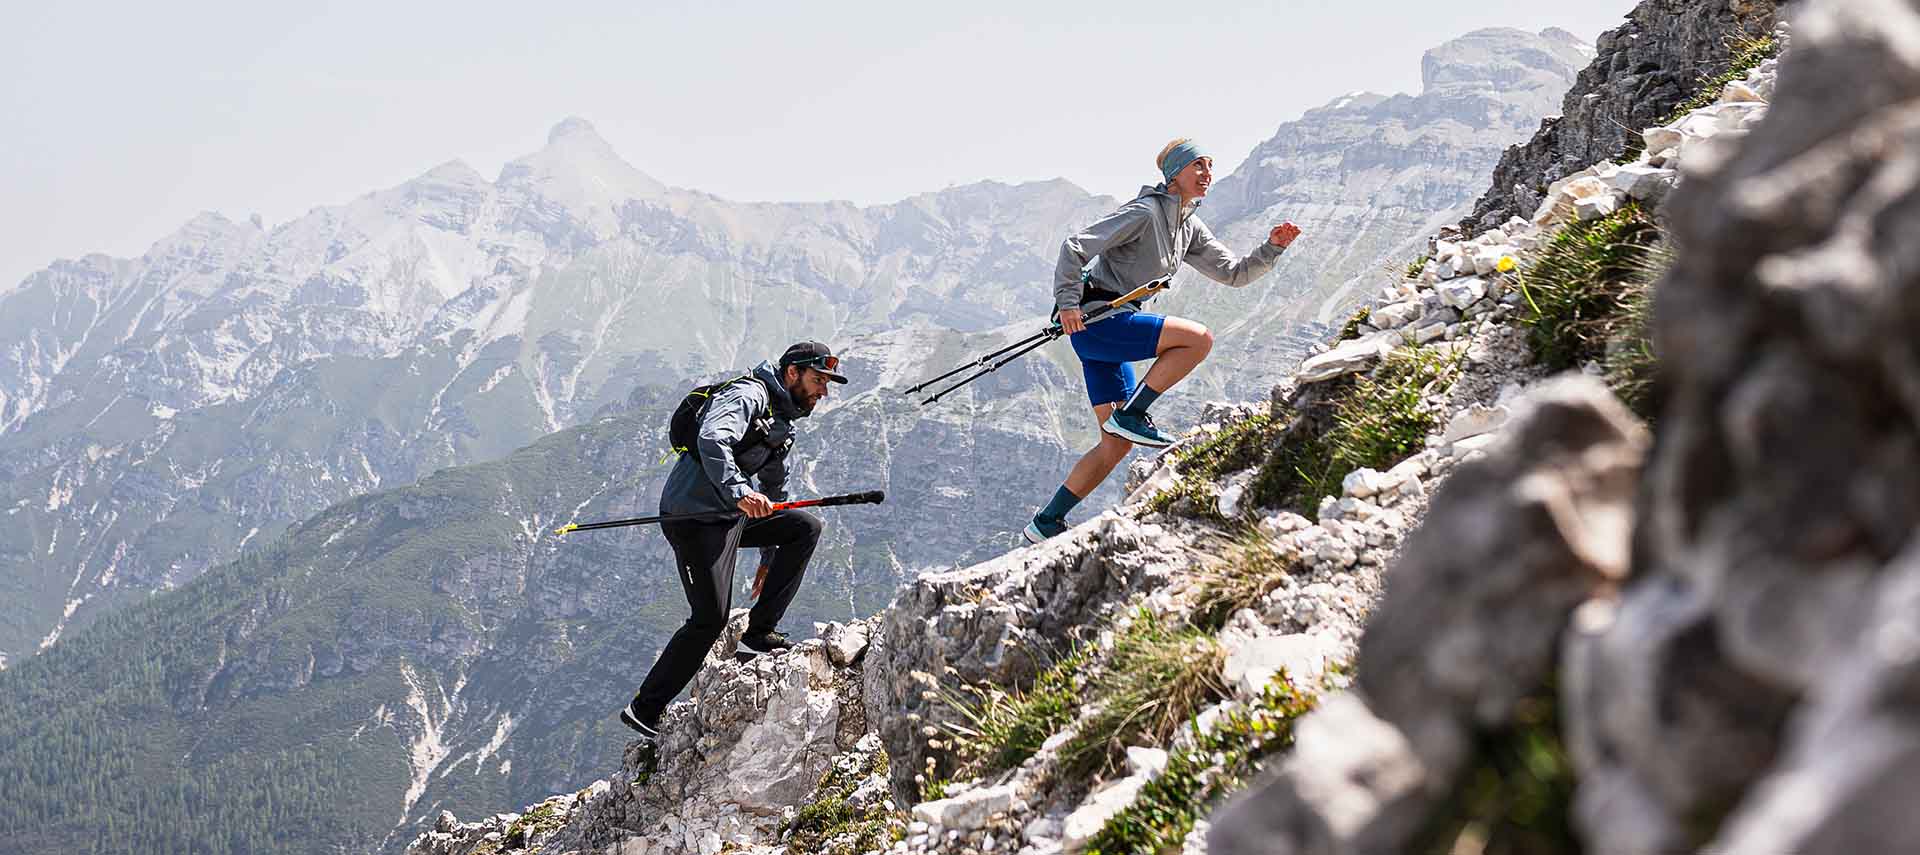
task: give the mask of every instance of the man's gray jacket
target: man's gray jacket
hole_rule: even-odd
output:
[[[669,514],[737,510],[737,502],[753,491],[747,472],[757,471],[760,492],[773,502],[785,501],[788,472],[785,453],[793,441],[793,420],[802,417],[771,361],[764,361],[752,371],[752,378],[733,382],[715,391],[700,423],[694,449],[679,455],[660,496],[660,513]],[[735,449],[735,445],[756,425],[767,435],[766,443]]]
[[[1182,211],[1179,199],[1162,186],[1142,187],[1139,197],[1065,240],[1056,266],[1055,311],[1087,306],[1123,295],[1141,285],[1174,274],[1182,260],[1215,281],[1233,287],[1244,287],[1270,271],[1284,250],[1265,240],[1248,256],[1237,259],[1190,210]],[[1088,280],[1083,290],[1083,270]]]

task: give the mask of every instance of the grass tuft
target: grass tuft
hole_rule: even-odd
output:
[[[1267,456],[1272,445],[1285,427],[1285,420],[1269,414],[1259,414],[1229,425],[1210,438],[1175,452],[1173,463],[1182,476],[1175,485],[1156,495],[1147,506],[1154,512],[1176,511],[1224,523],[1218,512],[1216,483],[1221,476],[1256,465]]]
[[[1091,652],[1084,644],[1052,663],[1026,691],[1010,690],[994,685],[963,685],[956,690],[938,686],[933,689],[939,700],[960,714],[964,721],[942,723],[947,748],[956,760],[956,780],[976,778],[1018,766],[1037,752],[1045,740],[1072,722],[1079,705]]]
[[[1693,112],[1716,102],[1727,84],[1743,79],[1753,69],[1766,60],[1778,57],[1783,46],[1772,34],[1755,38],[1739,38],[1732,43],[1729,64],[1721,73],[1701,78],[1693,95],[1680,104],[1655,126],[1671,125]],[[1628,134],[1626,150],[1614,162],[1623,164],[1633,162],[1644,152],[1644,139],[1638,134]]]
[[[1178,852],[1197,819],[1221,798],[1247,785],[1262,758],[1293,745],[1292,723],[1314,707],[1316,699],[1292,689],[1281,676],[1248,708],[1223,713],[1211,731],[1201,732],[1196,724],[1190,724],[1194,744],[1172,751],[1164,771],[1143,786],[1133,803],[1114,815],[1089,842],[1085,851],[1090,854]]]
[[[1655,408],[1654,376],[1656,364],[1648,327],[1653,285],[1671,264],[1672,255],[1655,220],[1638,204],[1629,204],[1607,217],[1590,222],[1569,224],[1543,249],[1533,265],[1518,277],[1518,290],[1527,300],[1520,319],[1529,329],[1530,343],[1543,365],[1556,372],[1595,362],[1603,366],[1608,384],[1643,418]]]
[[[1224,696],[1220,675],[1225,655],[1216,638],[1200,629],[1175,630],[1150,611],[1141,608],[1116,636],[1105,665],[1088,681],[1087,692],[1091,712],[1082,718],[1076,731],[1061,749],[1061,771],[1071,779],[1086,779],[1109,770],[1128,744],[1165,744],[1180,724],[1201,707]]]
[[[937,801],[945,798],[948,788],[952,782],[948,779],[931,779],[923,782],[920,793],[920,801]]]
[[[1371,307],[1362,306],[1345,322],[1335,340],[1337,342],[1357,338],[1359,334],[1359,327],[1369,322],[1371,314]]]
[[[1231,548],[1225,561],[1196,573],[1200,577],[1198,600],[1194,621],[1198,626],[1217,631],[1238,611],[1257,605],[1299,565],[1299,556],[1290,550],[1282,551],[1275,542],[1258,529],[1250,528]]]
[[[1409,263],[1404,272],[1404,279],[1411,280],[1418,279],[1423,272],[1427,262],[1434,257],[1429,253],[1422,256]]]
[[[891,843],[890,830],[902,823],[894,822],[895,815],[879,803],[856,808],[850,801],[852,794],[869,777],[885,774],[888,760],[884,752],[876,752],[867,763],[838,762],[823,775],[815,790],[817,795],[814,801],[802,807],[788,824],[784,844],[789,855],[853,855],[880,849],[884,838]]]
[[[1728,67],[1718,75],[1702,78],[1694,95],[1679,105],[1662,121],[1663,125],[1672,123],[1695,111],[1716,103],[1727,85],[1745,78],[1748,73],[1765,61],[1779,56],[1782,45],[1771,33],[1757,38],[1742,38],[1734,41]]]
[[[502,837],[502,845],[508,849],[519,849],[528,847],[534,839],[557,829],[565,823],[566,818],[561,812],[559,806],[550,801],[536,806],[510,824]]]
[[[1428,396],[1450,386],[1461,370],[1459,357],[1449,358],[1436,348],[1420,347],[1395,351],[1374,373],[1346,381],[1304,415],[1300,428],[1287,437],[1262,466],[1251,487],[1251,505],[1286,508],[1310,517],[1316,514],[1322,498],[1339,495],[1344,477],[1360,468],[1386,469],[1423,449],[1425,438],[1437,425],[1437,416],[1425,402]]]

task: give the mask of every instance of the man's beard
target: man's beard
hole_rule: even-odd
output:
[[[791,386],[786,388],[790,398],[795,406],[799,417],[805,417],[810,415],[814,409],[817,399],[810,399],[805,394],[803,386]]]

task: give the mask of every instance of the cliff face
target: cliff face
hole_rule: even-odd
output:
[[[1514,216],[1529,216],[1540,202],[1547,185],[1591,164],[1620,157],[1637,138],[1639,130],[1658,125],[1697,90],[1699,80],[1722,71],[1743,44],[1768,35],[1779,13],[1771,0],[1646,0],[1631,12],[1627,23],[1602,35],[1596,42],[1597,59],[1581,71],[1562,103],[1560,116],[1545,122],[1530,141],[1508,150],[1495,166],[1491,188],[1478,200],[1460,227],[1470,234],[1492,228]]]
[[[1489,649],[1467,642],[1499,620],[1447,621],[1481,596],[1434,561],[1405,561],[1362,646],[1356,700],[1315,715],[1327,719],[1268,783],[1220,816],[1215,852],[1371,851],[1411,839],[1422,804],[1472,788],[1460,770],[1464,746],[1496,732],[1565,740],[1561,851],[1906,852],[1920,844],[1920,825],[1912,813],[1920,739],[1914,534],[1920,495],[1910,473],[1920,441],[1912,336],[1920,319],[1920,287],[1907,234],[1920,190],[1911,154],[1920,143],[1919,4],[1812,2],[1799,9],[1768,111],[1751,131],[1687,145],[1666,220],[1681,250],[1656,291],[1653,326],[1668,389],[1649,453],[1638,465],[1603,419],[1585,416],[1556,430],[1541,457],[1612,465],[1583,479],[1584,489],[1528,490],[1547,506],[1569,502],[1554,525],[1586,546],[1540,566],[1536,578],[1561,587],[1502,585],[1502,612],[1562,626],[1507,635],[1507,646],[1532,660],[1488,684],[1470,664]],[[1522,529],[1524,514],[1450,521],[1436,509],[1421,536],[1479,531],[1500,537]],[[1510,488],[1456,477],[1435,506],[1465,507]],[[1766,88],[1748,80],[1727,87],[1728,98],[1747,98]],[[1554,710],[1546,724],[1525,721],[1528,702]],[[1402,607],[1443,617],[1416,623]],[[1674,137],[1648,131],[1649,149]]]

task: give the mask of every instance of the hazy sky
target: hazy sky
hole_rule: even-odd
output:
[[[409,178],[458,157],[492,178],[504,162],[540,147],[550,126],[570,114],[587,118],[626,160],[660,180],[734,199],[887,202],[958,183],[1066,178],[1093,192],[1122,195],[1153,178],[1152,157],[1170,136],[1194,135],[1214,151],[1224,174],[1281,123],[1349,91],[1418,92],[1423,51],[1478,27],[1565,28],[1589,40],[1618,23],[1634,0],[1483,0],[1463,5],[1417,0],[1150,2],[747,2],[735,0],[516,3],[334,2],[115,2],[5,3],[0,25],[0,292],[53,259],[98,251],[133,257],[201,210],[264,217],[268,226]]]

